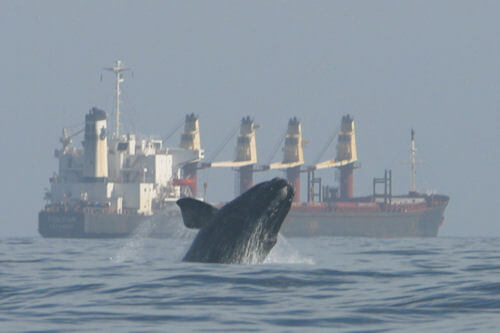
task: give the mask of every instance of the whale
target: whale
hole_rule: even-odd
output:
[[[191,198],[181,198],[176,202],[181,211],[184,224],[187,228],[199,230],[183,259],[186,262],[216,263],[225,264],[249,264],[262,263],[277,242],[279,231],[290,209],[294,194],[294,189],[285,179],[275,178],[256,185],[220,208],[215,207],[205,202]]]

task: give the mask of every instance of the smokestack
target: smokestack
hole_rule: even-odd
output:
[[[84,162],[83,175],[86,181],[104,181],[108,176],[108,156],[106,112],[95,107],[94,106],[85,117],[85,132],[83,144],[84,148]]]

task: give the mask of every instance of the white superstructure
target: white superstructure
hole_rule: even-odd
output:
[[[84,139],[81,148],[70,146],[70,137],[65,130],[61,139],[63,147],[55,151],[55,156],[59,161],[59,169],[50,180],[51,188],[46,197],[50,204],[62,205],[71,209],[91,209],[107,214],[133,214],[152,215],[180,197],[181,187],[174,181],[182,177],[182,169],[185,165],[200,161],[203,157],[203,151],[200,147],[199,132],[194,145],[186,145],[185,139],[186,135],[182,136],[181,148],[164,147],[161,139],[139,138],[132,134],[119,134],[119,117],[116,118],[116,128],[113,134],[107,132],[107,114],[102,110],[93,107],[85,117]],[[117,91],[120,91],[119,84],[124,81],[122,76],[117,75]]]

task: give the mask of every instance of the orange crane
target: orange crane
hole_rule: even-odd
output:
[[[264,167],[264,169],[281,169],[286,171],[287,180],[291,183],[295,190],[294,202],[300,202],[300,177],[301,167],[304,163],[303,145],[301,123],[295,116],[289,120],[285,139],[284,154],[282,162],[276,162]]]
[[[341,122],[340,130],[338,134],[336,158],[314,164],[308,168],[308,173],[313,175],[308,177],[310,183],[314,178],[314,171],[322,169],[335,167],[340,169],[340,199],[343,200],[353,198],[353,184],[354,182],[353,171],[357,166],[357,156],[354,121],[350,115],[343,115]],[[313,184],[308,184],[309,190],[310,192]]]
[[[232,161],[212,162],[204,164],[204,167],[227,167],[236,168],[239,173],[239,187],[236,191],[241,194],[253,186],[253,179],[254,165],[257,164],[257,156],[255,131],[259,126],[255,124],[253,119],[248,116],[242,119],[240,128],[240,132],[237,139],[236,158]]]

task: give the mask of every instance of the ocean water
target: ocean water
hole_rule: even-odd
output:
[[[194,331],[204,332],[243,331],[301,332],[312,331],[359,332],[409,331],[456,332],[466,331],[499,332],[500,326],[500,238],[367,239],[363,238],[280,238],[267,261],[257,265],[227,265],[184,263],[180,261],[191,242],[192,234],[186,233],[176,239],[150,239],[146,227],[127,239],[94,240],[44,239],[40,237],[0,239],[0,332],[171,332]]]

